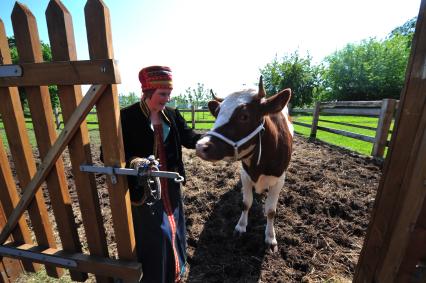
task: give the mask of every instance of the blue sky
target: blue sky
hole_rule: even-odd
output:
[[[141,68],[150,65],[167,65],[172,68],[174,77],[174,95],[182,94],[187,87],[195,88],[198,83],[203,83],[206,88],[213,88],[221,97],[246,87],[255,87],[262,68],[276,56],[281,57],[297,50],[304,56],[308,50],[315,62],[319,62],[326,56],[350,43],[371,37],[382,39],[393,29],[418,14],[421,0],[325,0],[321,1],[307,0],[170,0],[103,0],[110,11],[114,53],[114,57],[118,60],[122,81],[118,88],[120,93],[125,94],[131,92],[140,93],[140,86],[137,75]],[[85,0],[62,0],[72,15],[76,40],[78,60],[88,59],[84,14]],[[32,12],[36,17],[41,40],[49,44],[45,15],[49,0],[21,0]],[[0,17],[4,22],[7,36],[13,35],[10,17],[15,1],[9,0],[0,0]]]

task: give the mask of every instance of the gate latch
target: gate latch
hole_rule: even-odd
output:
[[[85,172],[104,174],[110,175],[112,184],[116,184],[117,182],[116,175],[125,175],[141,177],[151,177],[168,178],[173,179],[177,183],[184,182],[184,177],[180,175],[180,174],[176,172],[164,171],[145,171],[134,169],[126,168],[106,167],[98,166],[84,165],[80,165],[80,171]]]

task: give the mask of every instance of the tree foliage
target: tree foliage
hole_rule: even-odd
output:
[[[323,65],[322,80],[323,78],[322,90],[320,98],[327,100],[333,99],[340,100],[378,100],[384,98],[398,98],[403,87],[410,48],[409,47],[410,36],[396,34],[390,38],[380,41],[373,38],[363,41],[358,44],[349,44],[344,48],[325,58]]]
[[[12,63],[17,65],[19,62],[19,56],[18,51],[16,46],[16,42],[14,37],[8,37],[8,42],[11,55]],[[48,87],[51,99],[52,107],[58,107],[59,105],[58,90],[56,85],[52,85]],[[42,41],[40,43],[41,45],[43,61],[49,62],[52,61],[52,57],[51,50],[50,46]],[[24,110],[28,107],[28,104],[24,88],[19,87],[19,91],[21,103]]]
[[[358,43],[349,43],[343,49],[339,50],[328,56],[317,66],[313,65],[309,55],[305,58],[300,56],[297,51],[284,57],[280,61],[276,58],[261,70],[264,80],[267,93],[271,95],[286,87],[290,87],[293,91],[292,104],[299,107],[310,104],[315,100],[379,100],[385,98],[399,98],[405,79],[405,75],[417,18],[416,17],[409,20],[399,27],[393,29],[385,39],[379,40],[372,38],[363,40]]]
[[[308,54],[305,58],[299,55],[298,51],[297,51],[289,55],[285,55],[280,61],[275,57],[272,62],[267,64],[264,68],[260,70],[263,77],[265,88],[267,95],[271,95],[275,94],[283,89],[288,88],[292,88],[292,95],[291,102],[293,107],[300,107],[311,104],[313,96],[312,95],[316,90],[319,82],[318,77],[318,68],[312,64],[312,59]]]
[[[123,108],[131,105],[139,101],[140,101],[140,96],[136,95],[136,93],[135,92],[131,92],[127,95],[119,95],[119,102],[120,108]]]
[[[184,91],[186,92],[182,94],[182,93],[177,96],[172,98],[171,103],[177,107],[182,108],[187,108],[193,105],[196,109],[207,106],[208,101],[210,100],[210,96],[209,92],[202,83],[197,83],[197,85],[195,88],[189,87]]]

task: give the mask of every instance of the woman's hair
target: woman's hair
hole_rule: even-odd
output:
[[[151,98],[154,93],[157,90],[155,89],[146,89],[148,90],[144,90],[142,93],[142,99],[145,100],[147,98]]]

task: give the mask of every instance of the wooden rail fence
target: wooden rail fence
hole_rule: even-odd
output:
[[[121,141],[118,98],[116,85],[121,80],[113,55],[109,12],[102,0],[88,0],[84,9],[90,60],[77,61],[71,14],[59,0],[50,0],[46,12],[46,18],[53,62],[43,62],[36,20],[30,10],[23,4],[16,2],[11,15],[13,28],[19,59],[19,65],[12,65],[9,47],[3,22],[0,18],[0,67],[3,71],[0,80],[0,112],[16,173],[12,174],[10,162],[0,136],[0,186],[2,190],[0,197],[0,282],[13,282],[23,269],[30,272],[39,270],[40,264],[44,264],[48,275],[54,277],[62,276],[64,267],[69,269],[72,281],[85,281],[88,277],[87,273],[94,273],[98,282],[111,282],[115,278],[130,282],[136,282],[141,276],[141,267],[135,256],[135,244],[127,179],[117,175],[117,182],[107,181],[114,232],[114,243],[117,247],[117,255],[112,258],[108,248],[94,175],[80,171],[80,164],[92,164],[88,131],[84,118],[96,104],[100,136],[106,166],[124,167],[124,154],[122,142],[110,143],[111,139]],[[60,156],[67,145],[69,151],[78,203],[82,219],[88,251],[83,250],[74,215],[63,162]],[[27,95],[41,162],[38,167],[29,140],[17,87],[23,87]],[[65,126],[58,136],[55,127],[53,112],[47,85],[57,85],[63,118]],[[46,184],[59,237],[54,237],[52,220],[49,216],[44,197],[40,188],[42,183]],[[80,84],[92,85],[83,98]],[[19,74],[6,72],[12,68],[23,70]],[[28,220],[23,214],[27,210]],[[36,238],[32,239],[30,229]],[[31,221],[31,229],[26,220]]]
[[[291,113],[313,113],[313,117],[312,124],[302,123],[304,122],[293,121],[294,124],[311,128],[310,137],[312,139],[316,139],[317,131],[320,130],[360,140],[373,143],[372,156],[378,158],[383,158],[386,146],[389,146],[388,135],[390,131],[391,123],[399,103],[394,99],[385,99],[380,101],[351,101],[329,102],[316,102],[314,109],[293,109]],[[341,122],[333,121],[325,119],[320,119],[320,114],[343,115],[378,117],[379,119],[377,128]],[[317,124],[320,122],[325,122],[376,131],[375,137],[368,136],[347,131],[320,126]]]

